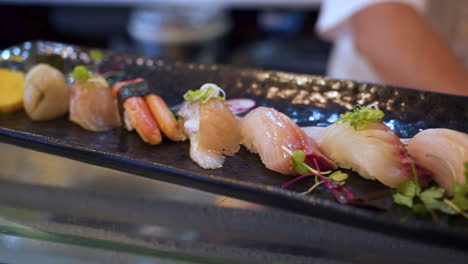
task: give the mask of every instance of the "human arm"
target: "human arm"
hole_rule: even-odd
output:
[[[394,2],[388,2],[372,5],[358,12],[351,17],[350,21],[354,36],[354,44],[359,53],[371,64],[375,71],[385,83],[418,89],[448,93],[468,95],[468,73],[463,65],[455,56],[446,42],[433,30],[431,26],[415,9],[408,5]]]

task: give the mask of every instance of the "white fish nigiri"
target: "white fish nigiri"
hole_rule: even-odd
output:
[[[240,122],[241,137],[241,142],[249,151],[259,154],[262,161],[268,169],[284,174],[296,174],[291,163],[291,156],[284,150],[283,146],[292,151],[299,150],[303,150],[308,155],[316,159],[321,169],[325,169],[336,168],[336,165],[321,152],[316,142],[310,138],[287,116],[271,108],[262,107],[258,107],[247,114]]]
[[[464,163],[468,161],[468,134],[448,129],[428,129],[419,133],[407,142],[407,149],[410,155],[415,161],[417,165],[422,167],[431,172],[434,181],[446,190],[449,195],[453,194],[453,189],[455,184],[464,184],[466,180],[464,176]]]
[[[186,102],[179,111],[178,115],[182,117],[184,121],[184,131],[190,140],[190,158],[201,167],[205,169],[213,169],[222,167],[225,159],[224,155],[232,156],[240,150],[240,131],[235,117],[224,102],[213,96],[202,102]],[[208,84],[212,86],[201,86],[204,87],[215,87],[221,89],[214,85]]]
[[[329,126],[323,131],[319,131],[317,140],[320,147],[326,155],[336,162],[339,167],[351,169],[359,173],[363,177],[367,179],[377,180],[386,185],[395,188],[403,181],[412,177],[411,168],[411,163],[409,156],[397,135],[381,122],[377,122],[369,124],[364,128],[357,130],[348,123],[343,122],[333,124]]]

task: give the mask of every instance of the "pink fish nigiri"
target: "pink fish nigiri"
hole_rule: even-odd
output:
[[[321,169],[327,169],[334,168],[337,166],[321,152],[316,142],[310,138],[286,115],[271,108],[262,107],[258,107],[247,114],[240,122],[241,136],[241,142],[249,151],[259,154],[262,161],[268,169],[284,174],[295,174],[291,161],[291,157],[283,147],[285,147],[291,151],[302,150],[310,157],[315,158],[318,162]]]
[[[449,195],[453,194],[453,189],[455,184],[464,184],[466,180],[464,174],[464,163],[468,161],[468,135],[464,133],[448,129],[428,129],[419,133],[407,142],[407,149],[411,157],[415,160],[416,164],[430,171],[435,182],[445,189]]]
[[[107,83],[102,77],[98,76],[87,80],[85,84],[76,81],[71,85],[70,98],[70,120],[78,124],[85,129],[96,132],[109,130],[120,125],[120,119],[116,102],[112,95]]]
[[[204,103],[200,102],[191,103],[187,102],[181,108],[178,113],[184,120],[184,130],[190,141],[190,158],[201,167],[205,169],[213,169],[222,167],[225,159],[224,155],[232,156],[240,150],[240,131],[236,119],[225,103],[216,98],[211,98],[208,102]]]
[[[412,177],[411,168],[411,161],[398,136],[385,125],[380,122],[372,123],[361,129],[357,130],[352,126],[344,122],[330,125],[319,134],[317,140],[320,147],[326,155],[336,162],[339,167],[351,169],[359,173],[363,177],[367,179],[377,180],[386,185],[395,188],[403,181]]]

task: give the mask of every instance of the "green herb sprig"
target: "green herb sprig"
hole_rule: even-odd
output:
[[[97,75],[93,75],[90,71],[88,67],[83,65],[76,65],[72,71],[69,75],[76,81],[84,88],[91,89],[91,90],[96,86],[92,84],[96,84],[101,85],[105,87],[110,88],[109,84],[106,79],[102,77]]]
[[[400,184],[393,195],[393,200],[396,204],[410,208],[415,212],[419,214],[425,214],[430,213],[433,215],[435,210],[451,215],[458,214],[468,219],[468,213],[464,211],[468,210],[468,162],[464,162],[465,170],[465,174],[466,180],[465,184],[456,184],[454,188],[454,195],[452,199],[444,198],[445,190],[440,187],[433,186],[423,191],[418,181],[418,175],[414,164],[411,163],[414,179],[408,179]]]
[[[90,57],[94,60],[95,64],[96,64],[103,60],[104,56],[104,55],[101,51],[97,50],[90,50],[89,55],[90,53]]]
[[[87,67],[83,65],[78,65],[74,67],[72,71],[69,75],[75,80],[81,83],[83,83],[87,81],[88,79],[92,77],[92,75],[89,71]]]
[[[184,97],[184,100],[190,103],[200,102],[204,104],[208,102],[211,98],[216,98],[222,101],[226,100],[225,99],[225,93],[223,89],[214,84],[205,84],[199,89],[194,91],[190,90],[184,94],[183,99]]]
[[[381,121],[384,116],[383,111],[379,109],[377,105],[372,105],[366,106],[356,105],[353,111],[349,111],[343,114],[340,114],[340,118],[335,123],[347,123],[352,126],[357,130],[363,129],[369,124]]]
[[[464,168],[465,184],[455,184],[454,191],[454,195],[452,200],[450,201],[454,204],[461,210],[463,211],[467,211],[468,209],[468,162],[464,162]]]

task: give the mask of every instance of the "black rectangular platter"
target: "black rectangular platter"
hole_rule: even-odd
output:
[[[291,178],[265,169],[258,157],[242,149],[238,155],[227,158],[223,168],[214,170],[203,170],[191,161],[189,155],[189,143],[177,143],[164,140],[162,144],[155,146],[145,144],[136,134],[120,129],[99,133],[86,131],[65,118],[44,122],[33,122],[22,112],[0,118],[0,141],[56,155],[153,179],[177,184],[280,208],[353,226],[444,246],[466,248],[468,244],[468,228],[465,222],[450,218],[444,219],[442,224],[433,224],[429,218],[410,217],[408,221],[401,221],[401,217],[412,216],[411,211],[391,204],[388,198],[379,202],[389,208],[386,212],[380,212],[339,204],[323,188],[307,196],[299,194],[311,184],[306,181],[289,191],[280,187]],[[315,76],[247,69],[240,69],[219,65],[202,65],[105,51],[104,67],[121,66],[128,79],[139,77],[146,79],[154,90],[164,98],[169,106],[182,103],[182,95],[189,89],[197,89],[204,83],[215,83],[226,90],[228,98],[250,98],[256,101],[257,105],[273,107],[289,116],[301,126],[325,126],[335,121],[339,114],[351,109],[355,104],[366,104],[377,103],[386,114],[384,122],[401,137],[410,137],[423,129],[439,127],[468,132],[468,97],[426,92],[409,89],[350,81],[336,80]],[[36,41],[23,43],[0,52],[0,58],[6,59],[15,56],[23,59],[26,70],[54,54],[63,58],[63,69],[67,74],[74,65],[90,62],[89,49],[73,45],[44,41]],[[386,189],[382,184],[362,179],[357,175],[353,175],[346,185],[358,195]]]

